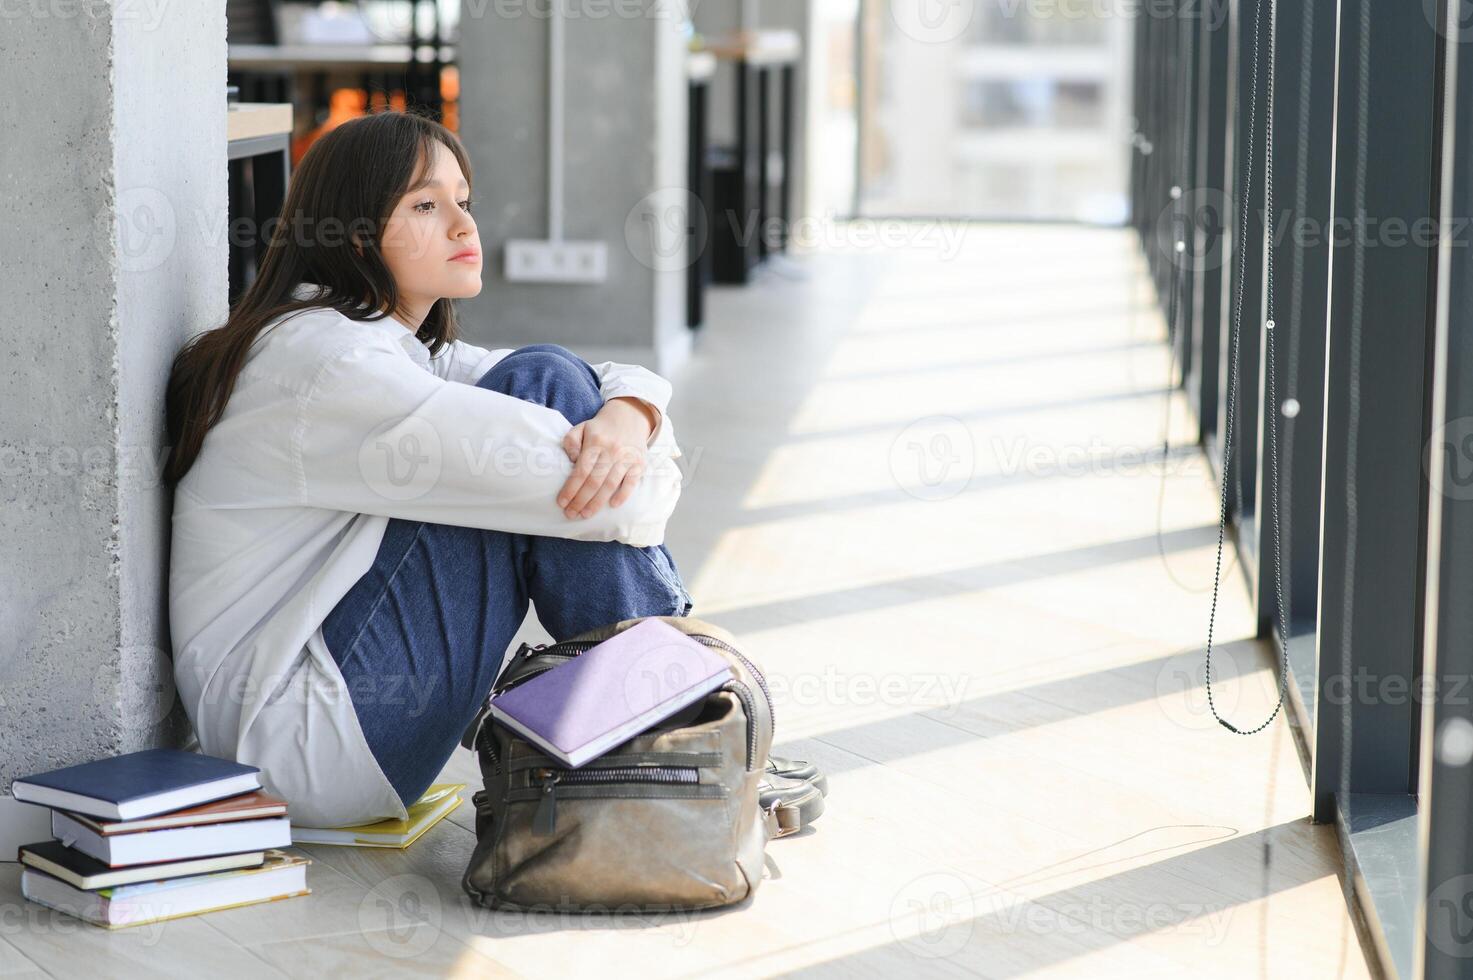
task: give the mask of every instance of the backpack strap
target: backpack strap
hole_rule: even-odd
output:
[[[767,827],[769,839],[787,836],[802,829],[803,822],[799,807],[795,804],[778,802],[764,811],[764,823]]]

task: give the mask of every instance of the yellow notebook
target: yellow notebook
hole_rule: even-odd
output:
[[[434,784],[414,804],[407,808],[408,818],[403,820],[391,819],[361,825],[333,828],[314,828],[292,825],[292,839],[294,844],[308,843],[373,847],[406,848],[457,807],[466,784]]]

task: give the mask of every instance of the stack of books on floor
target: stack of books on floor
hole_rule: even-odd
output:
[[[190,752],[160,748],[122,755],[18,779],[11,785],[14,799],[51,808],[52,840],[21,846],[22,891],[27,899],[107,928],[118,928],[308,894],[305,871],[308,859],[278,850],[292,843],[286,802],[260,790],[259,768]]]

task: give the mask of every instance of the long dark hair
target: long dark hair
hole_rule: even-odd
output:
[[[253,343],[272,320],[309,308],[330,307],[354,320],[378,320],[398,310],[401,296],[378,247],[387,219],[400,198],[427,180],[437,141],[452,152],[469,184],[472,180],[470,163],[458,138],[442,125],[422,115],[402,112],[382,112],[343,123],[314,142],[293,175],[258,275],[234,305],[224,325],[193,337],[174,358],[166,395],[167,432],[172,449],[163,476],[171,487],[190,470],[209,431],[220,419]],[[435,354],[459,335],[452,301],[442,298],[433,304],[416,336]],[[326,287],[319,297],[293,298],[293,290],[304,281]]]

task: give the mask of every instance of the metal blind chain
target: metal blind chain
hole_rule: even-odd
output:
[[[1213,592],[1206,647],[1205,675],[1207,699],[1212,716],[1226,729],[1236,734],[1251,735],[1267,727],[1283,707],[1289,670],[1287,652],[1289,638],[1283,587],[1278,496],[1277,407],[1274,354],[1276,333],[1273,279],[1274,240],[1273,193],[1273,110],[1276,76],[1276,27],[1275,0],[1258,0],[1255,9],[1251,80],[1243,187],[1239,205],[1238,270],[1230,329],[1231,358],[1227,388],[1219,522]],[[1253,729],[1240,729],[1218,714],[1211,692],[1211,652],[1221,581],[1222,558],[1227,520],[1228,485],[1232,480],[1233,425],[1240,368],[1239,342],[1241,333],[1246,267],[1248,218],[1251,211],[1253,160],[1263,14],[1266,5],[1269,11],[1269,63],[1267,71],[1264,154],[1266,287],[1267,312],[1265,326],[1268,428],[1270,453],[1270,502],[1273,512],[1275,596],[1282,643],[1277,703],[1267,719]],[[1237,513],[1242,514],[1241,496]]]

